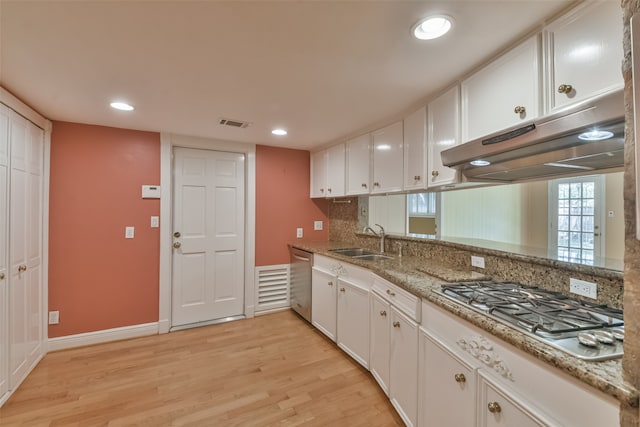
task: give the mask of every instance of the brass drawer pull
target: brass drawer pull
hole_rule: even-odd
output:
[[[391,296],[395,296],[396,295],[394,291],[393,293],[392,291],[388,289],[387,288],[386,293]]]
[[[461,374],[455,374],[454,377],[455,381],[459,383],[464,383],[466,382],[466,378],[464,374],[460,373]]]
[[[384,317],[388,314],[387,313],[385,310],[381,310],[383,311],[380,311],[380,315]]]
[[[341,292],[345,292],[345,288],[341,288],[340,291]]]
[[[488,409],[490,413],[495,413],[493,414],[499,413],[501,412],[501,408],[498,402],[489,402],[488,405]]]
[[[25,265],[20,265],[18,268],[18,272],[23,272],[27,270],[27,266]]]
[[[394,328],[398,328],[400,327],[400,323],[399,321],[395,321],[394,323],[393,321],[393,326]]]
[[[514,112],[517,114],[518,114],[522,115],[526,113],[526,108],[523,106],[517,106],[514,108]]]
[[[573,89],[572,85],[566,84],[560,84],[558,88],[558,92],[564,94],[569,94]]]

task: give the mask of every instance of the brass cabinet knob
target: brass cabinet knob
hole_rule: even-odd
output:
[[[4,280],[5,276],[5,275],[4,273],[0,273],[0,280]]]
[[[572,85],[566,84],[560,84],[558,88],[558,92],[564,94],[569,94],[573,89]]]
[[[514,108],[514,112],[521,115],[526,113],[526,108],[523,106],[517,106]]]
[[[384,317],[388,314],[387,313],[385,310],[381,310],[383,311],[380,311],[380,315]]]
[[[459,374],[455,374],[454,377],[455,381],[459,383],[464,383],[466,382],[466,378],[464,374],[460,373]]]
[[[174,232],[173,236],[176,238],[177,238],[181,237],[181,233],[179,232]]]
[[[331,281],[330,280],[327,284],[329,285],[327,286],[333,286],[333,282]]]
[[[324,193],[324,188],[320,188],[320,192],[323,193]]]
[[[331,193],[332,189],[331,191],[331,188],[329,188],[327,189],[328,193]]]
[[[488,404],[488,408],[489,412],[496,414],[501,412],[501,408],[498,402],[489,402]]]
[[[379,182],[374,182],[373,185],[375,187],[379,187],[380,186]]]
[[[434,172],[433,170],[431,174],[433,177],[437,177],[439,174],[439,172],[434,170]]]
[[[181,243],[179,242],[174,242],[173,245],[173,247],[177,249],[181,247]]]
[[[398,328],[400,327],[400,323],[399,321],[395,321],[394,323],[393,321],[393,326],[394,328]]]
[[[421,176],[419,175],[415,175],[414,178],[415,181],[419,181],[421,178]]]
[[[391,296],[395,296],[396,295],[394,291],[393,293],[392,291],[388,289],[387,288],[386,293]]]
[[[20,265],[18,268],[18,272],[23,272],[27,270],[27,266],[25,265]]]
[[[363,188],[367,188],[367,184],[366,183],[362,183],[361,185]]]
[[[345,292],[345,288],[340,288],[340,292]]]

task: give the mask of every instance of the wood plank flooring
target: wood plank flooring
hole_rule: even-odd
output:
[[[50,353],[45,357],[0,411],[0,426],[300,426],[403,426],[402,422],[384,394],[369,373],[313,328],[288,310],[251,319],[129,340]]]

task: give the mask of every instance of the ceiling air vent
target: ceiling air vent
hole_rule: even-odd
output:
[[[252,123],[238,120],[231,119],[221,118],[219,120],[219,124],[222,125],[240,128],[246,128]]]

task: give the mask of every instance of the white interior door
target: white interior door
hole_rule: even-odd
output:
[[[42,249],[42,187],[43,131],[15,114],[11,114],[9,130],[11,153],[9,206],[10,205],[9,267],[10,335],[10,389],[14,389],[24,378],[42,353],[43,332],[42,325],[41,253]]]
[[[7,285],[8,281],[7,255],[8,249],[7,223],[8,219],[7,210],[8,197],[7,193],[8,187],[8,167],[9,163],[8,150],[9,146],[8,123],[8,116],[5,107],[0,105],[0,399],[8,390],[8,380],[9,376],[8,365],[9,356],[8,351],[9,347],[8,326],[8,310],[9,310]]]
[[[174,244],[172,286],[172,327],[204,322],[244,314],[244,245],[245,209],[244,196],[245,156],[241,154],[175,147],[174,151],[173,240]]]

